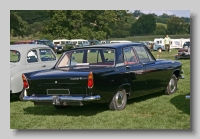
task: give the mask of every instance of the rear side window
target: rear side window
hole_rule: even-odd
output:
[[[58,67],[62,67],[71,66],[75,67],[78,66],[113,66],[115,63],[115,51],[114,49],[106,48],[88,48],[86,49],[79,49],[66,52],[62,59],[58,64]]]
[[[27,55],[27,62],[29,63],[38,62],[38,58],[37,51],[35,50],[30,50]]]
[[[124,58],[124,63],[125,65],[130,64],[134,64],[139,62],[137,60],[135,54],[132,47],[125,47],[127,48],[123,48]]]

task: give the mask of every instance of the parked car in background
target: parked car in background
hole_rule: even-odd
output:
[[[165,51],[165,46],[163,45],[161,45],[156,42],[154,42],[153,46],[153,50],[156,51]]]
[[[140,43],[114,43],[112,44],[104,44],[92,46],[81,47],[69,50],[64,53],[53,68],[41,71],[36,71],[22,74],[22,78],[24,83],[24,96],[23,101],[30,101],[34,102],[34,105],[52,105],[56,108],[63,108],[76,105],[81,106],[90,103],[109,103],[109,110],[121,110],[125,108],[127,103],[127,100],[133,98],[157,92],[164,91],[168,95],[176,93],[178,80],[183,78],[182,73],[182,64],[178,61],[159,59],[156,60],[147,47]],[[96,52],[91,52],[92,49]]]
[[[190,41],[188,41],[183,44],[183,48],[186,46],[190,46]]]
[[[175,55],[175,59],[189,58],[190,58],[190,44],[191,43],[187,42],[183,45],[183,48],[179,48],[178,51],[177,55]]]
[[[59,46],[65,46],[65,45],[70,43],[70,40],[66,39],[59,39],[57,40],[53,40],[53,44]]]
[[[73,48],[80,47],[89,46],[90,44],[88,40],[82,39],[71,39],[69,45],[73,45],[75,47]]]
[[[103,44],[109,44],[111,42],[108,40],[101,40],[100,43]]]
[[[92,45],[97,45],[101,44],[99,40],[88,40],[91,46]]]
[[[131,43],[133,41],[121,40],[111,40],[110,43]]]
[[[45,45],[27,44],[18,44],[14,45],[10,45],[10,95],[18,93],[19,95],[20,100],[22,100],[23,96],[23,93],[21,93],[23,89],[23,82],[21,78],[22,73],[39,70],[42,70],[52,68],[56,63],[58,59],[56,55],[53,50],[49,47]]]
[[[42,39],[44,40],[36,40],[32,41],[32,44],[39,44],[46,45],[53,49],[55,53],[61,53],[65,50],[63,50],[63,46],[59,45],[54,45],[52,41],[50,40]]]
[[[14,42],[14,44],[31,44],[33,40],[22,40]]]

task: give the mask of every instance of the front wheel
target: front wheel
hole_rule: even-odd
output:
[[[118,90],[117,92],[112,99],[112,100],[109,105],[109,109],[112,110],[123,110],[125,107],[127,103],[127,95],[125,89],[121,89],[123,90]]]
[[[166,89],[165,92],[165,94],[170,95],[176,92],[177,88],[177,81],[178,81],[175,75],[173,74]]]

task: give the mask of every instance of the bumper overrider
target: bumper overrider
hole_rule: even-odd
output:
[[[182,69],[180,72],[179,79],[184,79],[185,78],[182,74],[184,73]]]

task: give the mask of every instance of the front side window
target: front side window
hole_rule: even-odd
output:
[[[41,49],[39,50],[40,54],[41,61],[55,61],[56,59],[56,57],[50,49]]]
[[[15,50],[10,50],[10,62],[19,62],[20,60],[20,52]]]
[[[29,63],[38,62],[38,58],[37,51],[35,50],[30,50],[27,55],[27,62]]]
[[[66,67],[71,66],[75,67],[80,66],[113,66],[115,62],[115,51],[113,49],[107,48],[89,48],[85,49],[81,49],[69,51],[64,54],[60,62],[59,62],[57,67]]]

